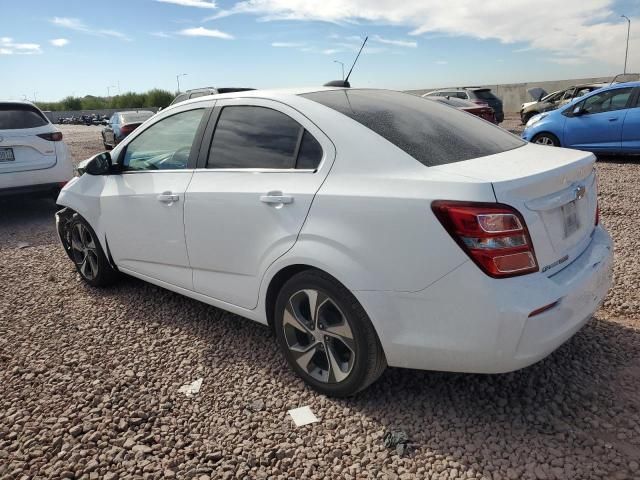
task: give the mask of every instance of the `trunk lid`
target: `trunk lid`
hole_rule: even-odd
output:
[[[0,150],[4,150],[2,157],[4,161],[0,161],[0,174],[6,173],[44,169],[53,167],[56,163],[57,159],[55,146],[55,142],[49,141],[39,137],[38,134],[49,133],[56,131],[50,124],[45,126],[33,128],[8,130],[0,130]],[[6,159],[11,157],[11,153],[14,160]],[[6,151],[10,151],[9,155]]]
[[[550,276],[568,265],[588,246],[594,226],[597,203],[597,187],[594,155],[586,152],[528,144],[522,147],[498,154],[432,168],[472,177],[492,184],[497,201],[514,207],[523,215],[530,233],[540,271]]]

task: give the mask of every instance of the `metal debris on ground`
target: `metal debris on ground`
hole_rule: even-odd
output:
[[[305,406],[294,409],[289,410],[288,413],[294,421],[295,425],[299,427],[312,423],[318,422],[319,420],[312,411],[309,406]]]
[[[186,384],[180,387],[178,391],[180,393],[184,393],[187,397],[191,397],[199,393],[203,380],[203,378],[200,378],[189,384]]]
[[[407,434],[403,431],[388,431],[384,434],[383,440],[385,447],[390,448],[395,448],[397,454],[401,457],[409,453],[409,446],[410,448],[409,440]]]
[[[31,246],[31,244],[27,242],[18,242],[17,247],[19,249],[23,249]]]

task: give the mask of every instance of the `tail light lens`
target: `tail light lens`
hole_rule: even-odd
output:
[[[62,141],[64,135],[60,132],[51,132],[53,133],[48,133],[38,134],[37,136],[45,140],[50,141],[56,142],[58,141]]]
[[[432,210],[449,234],[479,267],[488,275],[495,278],[503,278],[526,274],[538,271],[538,265],[530,236],[523,218],[519,212],[506,204],[446,201],[434,201],[432,205]]]
[[[123,125],[120,129],[121,133],[125,135],[127,135],[131,133],[138,125]]]

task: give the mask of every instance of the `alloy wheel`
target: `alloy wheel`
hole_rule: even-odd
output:
[[[544,135],[539,137],[535,140],[536,145],[537,144],[551,146],[555,146],[555,142],[549,137]]]
[[[77,223],[71,227],[71,250],[74,262],[77,264],[80,272],[86,279],[92,280],[98,275],[98,259],[95,241],[91,233],[87,227],[81,223]]]
[[[325,383],[340,383],[348,377],[354,366],[356,354],[356,348],[353,332],[346,317],[333,300],[323,292],[313,289],[305,289],[294,293],[289,299],[285,308],[282,325],[285,340],[288,348],[294,360],[301,369],[316,380]]]

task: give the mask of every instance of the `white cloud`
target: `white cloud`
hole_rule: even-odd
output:
[[[7,37],[0,37],[0,55],[26,55],[41,54],[42,52],[41,46],[39,44],[31,43],[18,43],[14,42],[13,38]]]
[[[342,52],[342,50],[341,49],[329,48],[330,49],[325,49],[320,52],[326,55],[331,55],[333,54]]]
[[[206,0],[156,0],[157,2],[174,4],[188,7],[192,7],[209,9],[213,9],[217,8],[215,1],[211,0],[210,1]]]
[[[194,27],[185,29],[178,32],[180,35],[198,37],[207,37],[225,39],[233,39],[234,37],[229,34],[216,29],[209,29],[202,27]]]
[[[434,62],[435,64],[442,65],[447,65],[449,62],[445,60],[438,60]]]
[[[416,48],[418,45],[416,41],[399,40],[393,39],[389,39],[376,35],[372,36],[372,40],[376,42],[395,46],[411,48]]]
[[[301,48],[306,46],[306,44],[304,43],[290,42],[275,42],[271,43],[272,48],[273,47],[280,48]]]
[[[121,32],[115,30],[95,28],[88,25],[78,18],[66,17],[54,17],[49,21],[54,25],[76,31],[97,36],[107,36],[127,41],[131,40],[129,37]]]
[[[243,0],[237,2],[230,8],[219,12],[216,18],[236,14],[256,14],[263,20],[308,20],[341,23],[367,22],[406,27],[412,35],[441,35],[464,36],[480,39],[493,39],[505,43],[523,43],[534,49],[548,52],[552,55],[567,58],[595,59],[618,66],[624,56],[624,47],[626,39],[626,23],[619,18],[619,13],[613,11],[615,0],[510,0],[485,0],[480,8],[476,0],[405,0],[401,2],[394,0],[324,0],[320,3],[301,0]],[[640,50],[640,36],[631,40],[630,51]],[[532,21],[532,12],[544,12],[544,20]],[[634,23],[640,20],[637,16],[631,19]]]
[[[64,38],[56,38],[58,39],[53,39],[49,41],[50,44],[56,47],[63,47],[69,44],[69,40]]]
[[[171,38],[171,35],[161,31],[157,32],[151,32],[150,35],[160,38]]]

